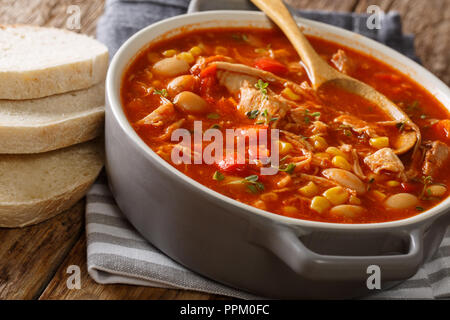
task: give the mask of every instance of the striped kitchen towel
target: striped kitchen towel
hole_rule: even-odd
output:
[[[148,242],[133,228],[120,211],[107,185],[106,177],[103,173],[92,187],[87,196],[86,219],[88,272],[93,279],[99,283],[106,284],[117,283],[192,290],[217,294],[246,299],[258,298],[253,295],[230,288],[205,278],[183,267],[162,253]],[[447,232],[439,250],[435,256],[421,268],[416,275],[392,289],[380,292],[366,298],[373,299],[419,299],[450,298],[450,232]]]
[[[87,196],[86,219],[87,243],[87,263],[89,273],[94,280],[103,284],[117,283],[193,290],[246,299],[253,299],[258,297],[225,286],[205,278],[187,269],[170,259],[149,243],[130,225],[117,206],[108,188],[104,173],[92,187]],[[186,12],[189,0],[145,0],[135,1],[107,0],[105,12],[99,23],[97,33],[99,39],[109,46],[112,55],[130,35],[149,24],[164,18]],[[439,250],[433,258],[423,266],[415,276],[392,289],[374,294],[368,299],[409,299],[414,298],[429,299],[450,297],[450,234],[448,231]],[[402,35],[400,17],[396,14],[387,14],[383,21],[381,30],[364,30],[366,16],[362,15],[310,11],[301,13],[302,16],[332,24],[361,33],[391,46],[410,57],[415,58],[412,37]],[[190,5],[190,11],[221,9],[226,4],[226,9],[242,9],[253,8],[244,0],[229,0],[229,2],[219,2],[207,0],[193,0]]]
[[[179,289],[187,289],[245,299],[251,299],[258,298],[253,295],[233,289],[207,279],[189,270],[175,262],[157,249],[148,242],[133,228],[120,211],[107,185],[106,177],[103,172],[87,194],[86,215],[87,250],[87,263],[89,275],[97,282],[104,284],[118,283],[127,284]]]

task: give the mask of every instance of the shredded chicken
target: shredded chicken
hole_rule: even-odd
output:
[[[316,134],[320,134],[319,133],[323,135],[327,134],[328,126],[328,125],[321,121],[314,121],[312,124],[312,133]]]
[[[219,61],[216,62],[214,62],[218,70],[222,70],[240,74],[250,76],[259,79],[261,79],[272,84],[282,87],[288,87],[292,89],[295,93],[305,97],[311,98],[312,97],[316,98],[314,91],[305,81],[299,85],[287,79],[278,76],[270,72],[255,68],[242,64]]]
[[[341,123],[346,126],[350,127],[350,129],[356,132],[361,133],[365,133],[367,136],[372,137],[376,137],[378,136],[376,132],[375,127],[367,122],[356,117],[349,115],[341,115],[334,119],[335,122],[340,123]]]
[[[220,69],[217,73],[217,77],[219,84],[227,88],[228,91],[233,94],[237,94],[244,85],[246,81],[250,86],[254,86],[258,79],[249,75],[241,74],[233,72],[225,71],[220,71]]]
[[[405,167],[401,161],[391,148],[383,148],[368,156],[364,157],[364,162],[373,172],[377,174],[384,170],[398,174],[398,176],[404,180],[406,180],[406,176],[404,171]]]
[[[276,83],[282,86],[287,82],[291,82],[290,81],[280,77],[270,72],[255,68],[242,64],[232,63],[219,61],[214,63],[218,70],[222,70],[248,75],[254,77],[259,78],[272,83]]]
[[[356,149],[352,148],[351,153],[353,160],[353,172],[360,178],[364,180],[366,177],[363,172],[360,165],[359,161],[359,157]]]
[[[351,60],[350,60],[345,52],[341,49],[339,49],[332,57],[331,62],[335,65],[338,70],[346,74],[351,74],[355,67]]]
[[[435,176],[438,172],[438,171],[444,167],[449,157],[449,147],[445,144],[439,141],[434,141],[427,145],[431,148],[425,152],[425,157],[422,169],[423,174],[427,176]]]
[[[260,90],[256,89],[247,82],[244,81],[244,83],[240,91],[240,100],[237,106],[237,110],[243,114],[257,110],[258,110],[257,121],[263,121],[269,124],[274,124],[285,116],[287,112],[291,107],[291,102],[269,90],[266,95],[262,94]]]
[[[175,110],[173,105],[168,99],[163,99],[163,104],[153,111],[148,115],[142,119],[137,122],[137,124],[151,125],[157,127],[161,126],[166,125],[174,120],[175,116]]]
[[[179,128],[184,124],[185,120],[186,119],[180,119],[172,124],[166,128],[165,132],[163,135],[159,136],[159,139],[164,140],[168,140],[171,136],[173,131]]]
[[[328,187],[333,187],[339,185],[339,184],[334,181],[318,176],[314,175],[304,174],[303,173],[299,176],[304,180],[311,181],[319,185],[319,186]]]
[[[313,148],[309,142],[308,142],[303,138],[293,133],[284,130],[280,130],[280,134],[282,134],[288,142],[292,143],[297,149],[305,150],[309,152],[310,152],[314,149]]]
[[[198,57],[195,64],[191,67],[190,72],[193,74],[197,74],[201,72],[208,64],[217,61],[222,61],[233,62],[233,60],[231,57],[220,55],[216,55],[214,56],[206,57],[206,58],[202,56]]]

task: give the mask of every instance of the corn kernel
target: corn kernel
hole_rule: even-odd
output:
[[[335,147],[331,146],[326,149],[325,152],[334,156],[340,156],[348,160],[348,158],[346,154],[339,149]]]
[[[353,205],[359,205],[361,204],[361,200],[357,197],[353,195],[351,195],[349,199],[349,203]]]
[[[347,160],[344,157],[340,156],[334,156],[331,162],[332,162],[333,165],[339,168],[346,170],[351,170],[351,166]]]
[[[400,182],[393,180],[391,180],[386,183],[389,187],[396,187],[400,185]]]
[[[370,192],[373,197],[378,201],[381,201],[385,199],[386,197],[386,195],[382,192],[377,190],[373,190]]]
[[[329,209],[331,206],[330,202],[324,197],[320,196],[316,196],[312,199],[311,203],[310,208],[315,211],[319,213],[322,213]]]
[[[160,84],[162,84],[160,80],[154,80],[153,82],[152,80],[152,86],[154,87],[158,87],[162,85]]]
[[[379,149],[387,147],[389,147],[389,138],[387,137],[379,137],[375,138],[372,138],[369,140],[369,144],[373,147]]]
[[[194,56],[189,52],[183,52],[177,55],[177,57],[181,59],[186,61],[189,64],[193,63],[195,60]]]
[[[292,144],[288,142],[285,142],[280,140],[279,143],[279,153],[282,155],[286,154],[292,150],[293,148]]]
[[[177,54],[177,51],[174,49],[170,49],[168,50],[164,50],[166,51],[162,52],[162,55],[166,57],[171,57]]]
[[[344,188],[337,186],[339,187],[333,187],[327,190],[323,193],[323,196],[334,205],[338,205],[341,204],[346,203],[349,197],[349,193]]]
[[[203,50],[198,46],[196,46],[192,47],[189,51],[193,56],[200,56],[198,55],[202,54]]]
[[[218,55],[227,55],[228,53],[228,49],[222,46],[217,46],[214,51],[215,54]]]
[[[284,206],[283,208],[283,212],[288,215],[290,216],[298,214],[298,209],[296,207],[292,206]]]
[[[147,55],[147,60],[151,63],[155,63],[160,60],[160,57],[158,53],[154,52],[149,52]]]
[[[315,183],[311,181],[311,182],[300,188],[299,189],[298,191],[304,196],[308,197],[312,197],[318,194],[319,193],[319,189]]]
[[[300,96],[295,93],[289,87],[285,87],[281,92],[282,95],[286,98],[291,100],[296,101],[300,99]]]
[[[316,136],[311,136],[310,138],[312,141],[315,148],[319,150],[325,150],[328,146],[328,145],[325,139],[321,136],[315,135]]]

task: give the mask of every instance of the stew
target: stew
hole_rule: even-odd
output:
[[[440,102],[416,82],[375,58],[323,39],[308,37],[316,51],[335,68],[374,87],[403,109],[420,129],[422,140],[417,148],[401,155],[394,152],[403,132],[411,130],[407,124],[395,122],[369,101],[329,84],[317,91],[312,89],[306,72],[292,46],[278,29],[229,28],[194,31],[151,44],[138,54],[124,74],[121,90],[122,104],[129,121],[140,137],[160,156],[189,177],[222,194],[249,205],[281,215],[300,219],[340,223],[370,223],[391,221],[410,217],[431,208],[447,197],[450,173],[447,169],[450,137],[449,113]],[[232,146],[218,140],[224,152],[212,151],[213,161],[205,161],[205,151],[216,138],[205,139],[207,132],[221,133],[225,138],[229,129],[242,133],[232,138]],[[246,142],[253,132],[258,137],[256,150],[245,144],[244,149],[235,148],[240,139]],[[190,144],[180,145],[180,136],[187,133],[193,135],[187,138]],[[276,174],[262,174],[261,168],[276,168]],[[194,137],[197,130],[205,136],[199,141]],[[185,161],[174,159],[174,154],[182,154]],[[266,158],[251,157],[255,150]],[[269,140],[261,140],[264,132]],[[277,162],[272,156],[277,151]]]

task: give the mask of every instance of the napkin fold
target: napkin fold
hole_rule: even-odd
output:
[[[87,257],[88,272],[97,283],[108,284],[116,283],[192,290],[246,299],[259,298],[249,293],[236,290],[205,278],[185,268],[166,256],[144,239],[126,219],[117,206],[107,184],[104,172],[88,192],[86,209]],[[168,17],[190,12],[219,9],[254,9],[253,5],[244,0],[213,1],[209,0],[136,0],[107,0],[104,15],[100,18],[97,29],[97,38],[108,46],[112,55],[116,52],[120,45],[134,33],[150,24]],[[448,231],[439,250],[432,259],[423,266],[416,275],[392,289],[379,292],[367,298],[372,299],[409,299],[413,298],[428,299],[450,297],[450,235]],[[380,29],[369,30],[366,26],[368,16],[359,14],[311,11],[293,11],[294,15],[327,23],[357,32],[390,46],[418,62],[414,52],[413,37],[402,33],[400,16],[394,12],[383,15]]]

